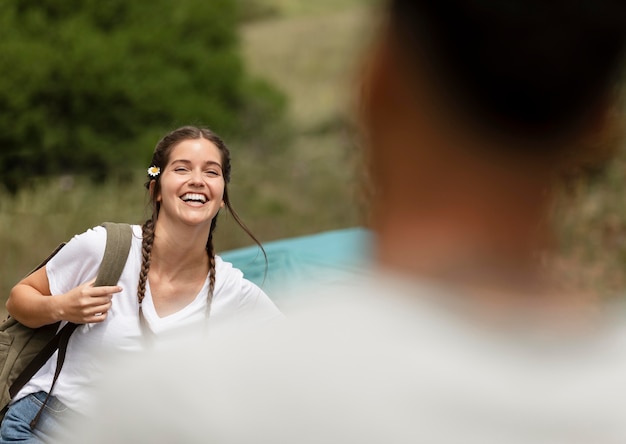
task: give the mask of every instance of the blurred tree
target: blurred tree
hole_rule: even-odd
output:
[[[0,18],[0,150],[0,182],[13,192],[34,177],[65,173],[85,174],[97,179],[125,175],[131,167],[148,163],[154,144],[161,135],[174,127],[189,123],[207,125],[226,138],[254,138],[256,148],[264,137],[270,137],[273,130],[283,114],[284,97],[273,88],[246,75],[238,50],[237,21],[239,17],[235,0],[133,0],[5,0]]]

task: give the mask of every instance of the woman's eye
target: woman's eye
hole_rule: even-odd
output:
[[[210,170],[206,171],[206,174],[212,176],[218,176],[219,174],[219,172],[214,170]]]

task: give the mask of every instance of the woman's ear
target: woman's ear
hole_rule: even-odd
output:
[[[154,194],[154,192],[156,184],[156,180],[154,179],[152,179],[149,184],[149,191],[151,199],[155,197]],[[156,197],[156,201],[159,202],[160,202],[161,198],[161,196],[159,195],[157,196]]]

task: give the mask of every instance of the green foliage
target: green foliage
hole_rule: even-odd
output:
[[[228,140],[261,134],[268,136],[265,123],[280,120],[284,106],[284,98],[270,86],[252,80],[246,75],[239,52],[237,33],[238,12],[234,0],[136,0],[131,2],[123,0],[64,0],[6,0],[0,20],[0,68],[3,73],[0,77],[0,182],[14,193],[29,178],[65,173],[88,174],[100,180],[113,174],[123,176],[133,167],[147,164],[154,145],[161,135],[179,125],[191,123],[209,126]],[[242,125],[248,133],[242,134]]]

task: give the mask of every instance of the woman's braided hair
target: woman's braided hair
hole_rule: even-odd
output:
[[[184,140],[205,139],[211,142],[219,149],[222,159],[222,173],[225,181],[223,197],[224,204],[236,222],[261,249],[265,257],[265,252],[261,244],[243,222],[230,203],[227,186],[230,181],[231,169],[230,151],[222,139],[209,129],[192,126],[185,126],[174,130],[163,137],[156,145],[150,166],[155,166],[163,170],[168,163],[171,152],[174,147]],[[155,234],[155,228],[160,208],[160,204],[157,200],[160,190],[160,175],[154,178],[150,176],[145,188],[150,189],[150,183],[154,180],[154,185],[150,193],[150,203],[152,207],[152,216],[142,225],[142,263],[139,277],[138,290],[138,299],[140,307],[145,295],[145,291],[151,260],[151,255]],[[215,270],[216,266],[213,242],[213,234],[217,224],[218,213],[212,220],[206,245],[206,249],[209,260],[209,288],[207,298],[207,314],[209,312],[215,286]]]

